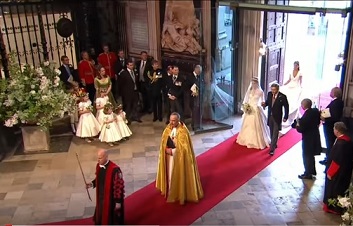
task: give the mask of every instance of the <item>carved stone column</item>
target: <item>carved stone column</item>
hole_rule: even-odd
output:
[[[238,79],[237,92],[237,96],[238,110],[239,110],[243,99],[252,77],[258,77],[259,63],[259,52],[261,32],[262,27],[261,18],[261,12],[259,11],[239,10],[241,20],[239,26],[239,39],[238,62],[238,66],[237,73]],[[251,3],[261,3],[261,0],[255,0],[257,1],[251,0]]]
[[[346,59],[345,68],[346,66],[345,73],[345,78],[343,90],[343,97],[345,104],[344,113],[344,117],[353,118],[353,29],[351,29],[349,45],[348,53]]]
[[[160,18],[159,1],[147,1],[148,24],[149,42],[149,55],[153,56],[156,60],[162,59],[161,58],[161,46],[160,41],[161,37],[160,35],[161,31],[160,24]]]
[[[202,25],[204,49],[206,49],[206,55],[204,65],[203,64],[204,70],[204,78],[206,83],[210,85],[212,73],[211,66],[212,59],[211,50],[211,41],[212,37],[211,28],[211,1],[202,1]]]

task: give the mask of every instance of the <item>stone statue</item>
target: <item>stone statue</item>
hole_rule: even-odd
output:
[[[199,43],[200,39],[200,21],[196,18],[194,6],[192,0],[186,1],[179,1],[167,0],[166,4],[165,15],[163,26],[161,41],[162,47],[166,49],[170,49],[176,52],[182,52],[186,51],[193,55],[198,54],[202,49]]]

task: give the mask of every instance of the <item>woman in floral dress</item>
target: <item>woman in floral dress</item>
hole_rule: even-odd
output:
[[[102,91],[105,92],[106,96],[108,96],[109,100],[109,102],[114,106],[114,110],[117,106],[117,105],[113,95],[111,91],[112,87],[112,83],[110,79],[106,74],[104,67],[100,66],[98,68],[99,75],[95,78],[94,83],[96,91],[96,95],[95,100],[99,97],[100,97]]]

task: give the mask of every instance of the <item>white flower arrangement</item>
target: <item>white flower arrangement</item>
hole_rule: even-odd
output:
[[[11,127],[17,124],[34,124],[47,129],[55,118],[64,117],[65,113],[71,113],[75,107],[75,101],[71,94],[65,92],[61,85],[60,78],[58,77],[60,74],[60,70],[56,69],[54,64],[48,61],[44,62],[40,67],[35,68],[31,65],[20,65],[16,62],[13,54],[12,54],[9,61],[9,69],[10,79],[1,79],[0,84],[0,120],[4,120],[4,126]]]
[[[341,225],[353,225],[353,202],[352,204],[353,196],[353,185],[351,184],[347,191],[347,192],[346,196],[340,196],[336,198],[338,199],[330,199],[329,201],[329,205],[333,206],[337,206],[343,208],[344,211],[342,215],[341,214],[342,221]]]

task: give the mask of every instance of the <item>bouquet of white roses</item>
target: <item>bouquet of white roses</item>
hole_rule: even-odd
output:
[[[353,202],[352,204],[353,196],[353,185],[351,184],[347,191],[347,192],[346,196],[340,197],[342,196],[337,197],[337,199],[330,199],[329,201],[329,205],[333,206],[337,206],[343,208],[344,212],[341,216],[342,220],[342,224],[340,225],[353,225]]]
[[[52,123],[54,119],[62,117],[67,113],[72,113],[75,107],[75,98],[70,94],[65,92],[61,85],[59,76],[60,74],[60,70],[56,69],[54,64],[46,61],[39,67],[35,68],[30,65],[19,65],[12,54],[9,61],[9,69],[10,79],[3,79],[0,84],[0,120],[4,121],[5,126],[10,127],[17,124],[24,124],[37,125],[47,129]]]
[[[253,110],[252,106],[248,103],[244,103],[242,107],[244,112],[244,113],[249,114],[250,114],[254,111]]]

